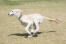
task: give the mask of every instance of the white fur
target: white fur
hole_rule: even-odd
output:
[[[25,29],[25,31],[29,34],[31,34],[31,32],[35,33],[39,30],[39,24],[43,22],[44,19],[53,20],[55,20],[41,15],[39,14],[35,14],[23,15],[22,14],[23,11],[19,9],[16,9],[12,10],[9,14],[10,16],[13,15],[17,16],[19,18],[21,14],[22,16],[19,20],[22,22],[27,23],[27,25]],[[35,24],[33,25],[36,25],[33,27],[37,27],[35,29],[34,28],[33,30],[31,25]],[[29,28],[31,26],[31,31],[30,33]]]

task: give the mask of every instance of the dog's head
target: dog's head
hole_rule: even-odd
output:
[[[8,14],[9,16],[18,15],[22,14],[23,11],[20,9],[13,9],[15,10],[11,10]]]

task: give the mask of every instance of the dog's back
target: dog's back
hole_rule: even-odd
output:
[[[28,22],[26,21],[30,22],[33,21],[31,22],[35,21],[34,22],[36,21],[42,23],[42,22],[44,18],[45,17],[39,14],[30,14],[28,15],[24,15],[21,20],[24,21]]]

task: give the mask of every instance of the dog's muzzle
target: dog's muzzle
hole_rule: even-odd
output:
[[[8,14],[9,16],[13,16],[15,14]]]

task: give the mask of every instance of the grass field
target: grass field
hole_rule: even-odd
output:
[[[0,44],[66,44],[66,0],[40,0],[42,1],[38,0],[26,0],[28,1],[24,0],[0,0]],[[38,33],[38,37],[26,38],[24,38],[25,29],[24,31],[25,26],[24,28],[23,24],[22,26],[18,19],[14,16],[12,17],[8,16],[8,12],[13,9],[17,9],[15,8],[22,9],[24,11],[23,14],[28,14],[39,13],[43,15],[43,16],[47,16],[51,18],[59,18],[63,19],[63,22],[61,22],[58,24],[51,22],[50,22],[46,20],[40,25],[40,30],[38,31],[43,33],[39,34]],[[12,34],[14,35],[11,35]],[[10,35],[12,36],[9,36]]]

